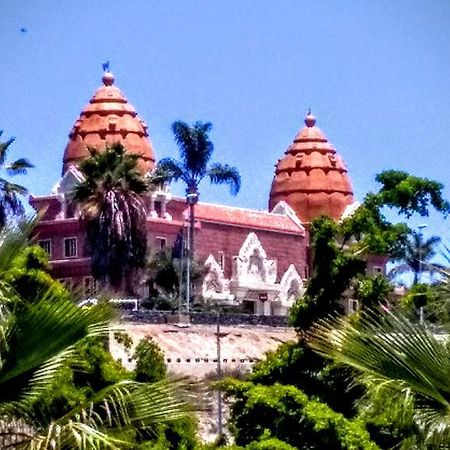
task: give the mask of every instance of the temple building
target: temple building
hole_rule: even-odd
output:
[[[309,222],[320,215],[327,215],[337,220],[355,207],[351,184],[344,162],[319,128],[313,115],[308,112],[304,125],[277,164],[268,202],[269,211],[262,211],[200,202],[196,206],[196,258],[205,268],[205,275],[196,288],[196,295],[201,295],[205,301],[217,301],[241,306],[244,311],[266,315],[286,313],[293,302],[304,290],[304,283],[308,276]],[[146,173],[155,167],[156,156],[145,123],[115,84],[113,75],[107,71],[102,78],[103,84],[83,109],[70,132],[62,163],[62,176],[48,196],[30,197],[30,204],[42,215],[35,231],[39,243],[49,254],[53,276],[70,287],[81,288],[86,298],[93,297],[98,293],[96,283],[91,274],[89,249],[79,215],[79,208],[71,199],[71,191],[84,177],[77,168],[78,163],[89,156],[88,147],[94,147],[101,151],[106,145],[121,142],[128,152],[142,156],[141,168]],[[179,232],[187,227],[188,208],[185,199],[171,195],[170,190],[166,188],[145,195],[150,252],[155,252],[165,247],[173,247]],[[383,269],[382,260],[375,269]],[[145,297],[145,286],[141,293]]]

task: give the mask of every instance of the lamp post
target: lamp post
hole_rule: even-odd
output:
[[[423,244],[422,240],[423,236],[423,231],[427,226],[427,224],[422,224],[418,226],[419,232],[419,275],[418,280],[420,284],[422,281],[422,256],[423,258],[422,252]],[[419,309],[419,320],[420,324],[424,324],[424,307],[422,304]]]
[[[186,254],[187,252],[186,258],[187,262],[186,273],[186,314],[189,315],[190,311],[190,306],[191,268],[191,264],[193,260],[192,255],[193,257],[194,229],[194,209],[195,205],[198,201],[198,192],[187,192],[186,199],[187,203],[189,207],[189,221],[187,229]]]
[[[217,321],[216,337],[217,359],[217,378],[220,383],[222,378],[221,359],[221,342],[220,337],[221,339],[220,330],[220,307],[218,304],[217,315],[216,319]],[[220,385],[217,390],[217,399],[218,417],[217,415],[218,438],[219,442],[223,437],[222,414],[222,394]]]

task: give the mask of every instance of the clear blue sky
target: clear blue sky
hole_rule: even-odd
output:
[[[24,181],[34,194],[47,194],[60,175],[62,156],[69,131],[80,111],[100,84],[103,62],[109,59],[118,85],[146,122],[158,157],[178,155],[169,127],[175,119],[211,121],[214,125],[215,159],[238,166],[243,178],[242,192],[233,199],[224,187],[210,188],[206,183],[202,190],[202,200],[266,209],[274,165],[303,124],[303,119],[309,106],[318,119],[318,124],[347,162],[357,198],[361,199],[367,191],[375,189],[374,175],[384,169],[395,168],[438,180],[448,185],[450,180],[450,2],[445,0],[345,1],[186,0],[172,1],[66,0],[1,0],[0,5],[0,52],[2,63],[0,74],[0,127],[7,136],[17,136],[10,156],[27,156],[37,166]],[[447,224],[433,217],[429,221],[428,233],[446,234]]]

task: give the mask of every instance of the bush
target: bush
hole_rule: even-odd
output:
[[[136,361],[135,376],[136,381],[143,382],[156,382],[162,380],[166,375],[166,367],[164,359],[164,354],[157,344],[149,336],[140,341],[136,347],[135,352],[133,357]]]
[[[257,442],[266,437],[268,432],[272,436],[295,448],[307,448],[311,450],[333,449],[360,450],[373,450],[378,449],[377,445],[372,441],[362,421],[355,419],[347,419],[341,414],[334,411],[327,405],[316,400],[311,400],[306,394],[296,387],[277,384],[265,386],[248,382],[242,382],[228,381],[227,394],[233,396],[235,401],[232,407],[232,414],[231,425],[238,445],[247,445]]]

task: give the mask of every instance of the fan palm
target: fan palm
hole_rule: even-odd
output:
[[[74,192],[74,200],[82,205],[82,218],[86,225],[91,252],[91,262],[93,276],[115,288],[121,288],[124,278],[127,283],[125,287],[129,294],[133,294],[133,276],[137,270],[144,267],[146,258],[147,246],[146,213],[142,195],[148,188],[144,178],[138,167],[139,156],[128,154],[122,144],[116,144],[101,152],[94,149],[90,150],[91,156],[80,164],[79,168],[85,179],[76,186]]]
[[[64,364],[82,364],[77,359],[76,344],[85,337],[106,336],[109,331],[108,322],[111,317],[110,307],[101,305],[88,309],[79,308],[72,302],[51,291],[35,302],[23,302],[4,282],[0,284],[0,448],[54,449],[97,449],[101,448],[122,449],[128,444],[119,437],[136,428],[144,429],[158,423],[184,416],[184,401],[174,394],[175,384],[164,382],[151,385],[127,380],[109,386],[98,392],[84,404],[80,404],[62,416],[54,417],[54,411],[43,410],[39,400],[51,386],[57,373]],[[24,248],[26,240],[24,233],[17,231],[12,233],[4,229],[0,234],[0,269],[15,257],[14,251]]]
[[[321,354],[338,362],[351,366],[361,373],[366,385],[385,390],[391,400],[401,397],[405,400],[403,406],[410,405],[417,425],[422,432],[421,438],[425,441],[424,448],[450,448],[450,386],[448,382],[450,371],[450,348],[446,341],[439,340],[425,327],[411,321],[405,316],[387,313],[381,318],[377,312],[362,312],[357,322],[348,317],[322,320],[309,333],[311,347]],[[405,401],[413,398],[412,402]]]
[[[413,284],[418,284],[423,273],[435,273],[438,266],[429,264],[436,255],[436,247],[440,241],[440,237],[436,236],[433,236],[425,240],[421,232],[412,231],[408,240],[405,245],[403,258],[402,259],[403,262],[396,266],[390,271],[389,276],[393,278],[405,273],[412,272],[413,274]]]
[[[24,212],[24,208],[19,197],[22,196],[27,195],[28,191],[25,187],[15,183],[12,183],[2,176],[0,179],[0,228],[4,227],[9,216],[22,215]],[[9,176],[22,175],[27,173],[27,169],[34,167],[28,160],[21,158],[9,164],[6,164],[6,159],[9,147],[14,141],[13,137],[4,142],[0,142],[0,170]],[[0,129],[0,138],[3,133]]]

